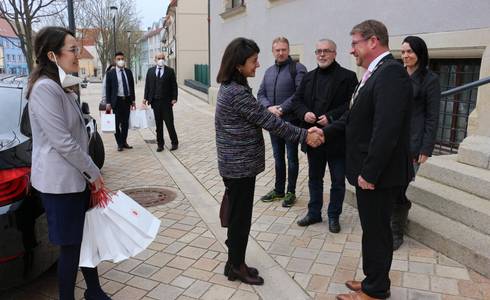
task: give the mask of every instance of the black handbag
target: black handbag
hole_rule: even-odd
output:
[[[105,99],[102,99],[99,104],[99,111],[105,111],[106,109],[106,104],[107,104]]]

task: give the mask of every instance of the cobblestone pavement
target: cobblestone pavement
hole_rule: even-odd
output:
[[[135,149],[118,152],[112,134],[103,134],[106,152],[106,161],[102,175],[111,190],[145,187],[169,188],[177,193],[175,201],[149,209],[162,220],[160,233],[148,249],[136,257],[117,264],[104,262],[98,267],[104,290],[116,299],[333,299],[338,292],[345,292],[344,281],[352,279],[362,279],[361,230],[356,208],[345,205],[341,218],[342,231],[338,234],[330,234],[326,222],[303,228],[296,225],[296,220],[305,215],[308,196],[306,156],[300,153],[300,171],[297,190],[298,201],[293,208],[283,208],[280,202],[264,203],[257,200],[273,187],[274,173],[272,152],[266,132],[266,171],[257,177],[252,231],[247,254],[248,263],[257,267],[267,282],[261,287],[254,287],[227,280],[222,274],[227,255],[224,247],[225,231],[219,226],[218,211],[224,187],[217,170],[214,134],[214,108],[185,91],[181,90],[178,103],[175,107],[176,126],[180,142],[178,151],[156,153],[156,145],[147,142],[155,138],[151,130],[130,131],[128,141]],[[490,280],[412,239],[406,239],[405,243],[395,254],[390,276],[392,281],[392,299],[490,299]],[[57,293],[54,267],[44,275],[27,286],[0,295],[0,299],[56,299]],[[95,116],[100,92],[100,84],[91,84],[88,89],[82,89],[82,100],[89,102]],[[84,280],[79,276],[76,291],[77,299],[83,298]],[[141,102],[142,86],[137,85],[138,102]],[[325,199],[328,199],[328,182],[325,182]]]

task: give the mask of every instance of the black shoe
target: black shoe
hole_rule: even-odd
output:
[[[258,276],[259,273],[257,269],[253,267],[250,267],[246,266],[249,274],[250,276],[254,277]],[[224,271],[224,275],[227,276],[229,275],[229,273],[231,266],[231,264],[228,260],[225,265]]]
[[[243,264],[237,269],[232,266],[229,270],[228,276],[228,280],[233,281],[237,279],[238,279],[244,283],[252,285],[263,285],[264,281],[262,277],[258,276],[251,276],[245,264]]]
[[[85,290],[84,294],[84,298],[87,300],[111,300],[111,298],[105,294],[102,290],[101,288],[95,295],[91,295],[88,290]]]
[[[119,146],[118,145],[117,151],[123,151],[123,147]]]
[[[173,151],[178,149],[178,144],[172,144],[171,149],[170,147],[170,151]]]
[[[322,222],[322,220],[321,218],[317,219],[314,219],[308,215],[307,215],[301,219],[298,222],[297,220],[297,225],[302,227],[311,225],[317,223]]]
[[[341,229],[340,224],[338,219],[334,218],[329,218],[329,231],[333,233],[339,233]]]
[[[123,145],[123,148],[128,149],[132,149],[134,148],[126,143]]]
[[[158,152],[162,152],[164,149],[164,148],[159,146],[156,151]]]

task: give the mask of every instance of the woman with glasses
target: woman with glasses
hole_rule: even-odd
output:
[[[245,256],[251,223],[255,183],[255,177],[265,169],[265,152],[262,132],[263,128],[280,137],[292,142],[306,142],[312,146],[317,146],[323,142],[323,136],[320,129],[308,131],[294,126],[277,117],[260,104],[253,95],[248,83],[247,78],[255,76],[256,69],[260,66],[258,60],[259,48],[254,41],[244,38],[236,38],[225,49],[216,81],[221,84],[217,99],[215,118],[216,140],[219,172],[222,177],[226,188],[224,200],[229,203],[221,221],[223,225],[228,227],[226,244],[228,248],[228,260],[225,266],[224,274],[232,281],[238,279],[244,283],[254,285],[262,285],[265,281],[259,276],[256,268],[248,267],[245,261]]]
[[[50,242],[61,247],[58,265],[59,300],[74,300],[74,291],[78,267],[85,215],[89,205],[90,187],[96,192],[103,187],[104,183],[99,170],[88,154],[88,137],[76,94],[71,89],[80,82],[79,78],[66,74],[78,72],[80,49],[73,33],[62,27],[45,27],[37,33],[35,44],[36,65],[30,76],[27,95],[32,135],[32,157],[31,180],[32,186],[38,190],[47,216]],[[81,267],[86,284],[85,299],[110,299],[102,290],[99,282],[97,268],[87,268]]]
[[[432,154],[434,147],[438,121],[441,91],[438,76],[433,72],[428,69],[429,58],[427,46],[422,38],[415,36],[408,36],[403,40],[401,48],[401,57],[405,67],[410,77],[413,89],[413,98],[411,116],[410,148],[415,174],[420,165],[425,162]],[[404,228],[406,224],[411,203],[406,196],[407,185],[395,204],[392,216],[393,248],[395,250],[399,248],[403,243]]]

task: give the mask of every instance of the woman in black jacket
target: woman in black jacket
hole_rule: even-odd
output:
[[[236,279],[248,284],[261,285],[265,281],[258,274],[258,270],[247,266],[245,262],[245,255],[251,223],[255,183],[256,175],[265,170],[265,152],[262,128],[267,130],[282,138],[292,142],[307,143],[314,148],[324,142],[323,133],[319,128],[308,130],[293,126],[277,117],[260,104],[253,95],[247,81],[247,77],[254,77],[256,69],[260,66],[258,60],[259,48],[254,41],[243,38],[236,38],[225,49],[216,81],[221,84],[217,98],[215,118],[216,140],[219,173],[222,177],[226,188],[222,207],[224,211],[222,218],[222,225],[228,227],[226,244],[228,248],[228,260],[225,266],[224,274],[232,281]]]
[[[423,39],[416,36],[408,36],[403,40],[401,48],[401,55],[405,68],[410,76],[413,89],[413,95],[411,124],[410,149],[415,172],[416,173],[420,165],[426,161],[432,154],[437,131],[441,90],[440,89],[439,77],[433,72],[428,69],[428,65],[429,59],[427,46]],[[394,251],[402,245],[404,229],[407,219],[411,203],[407,198],[405,194],[406,188],[394,205],[394,209],[392,217],[393,245]]]

